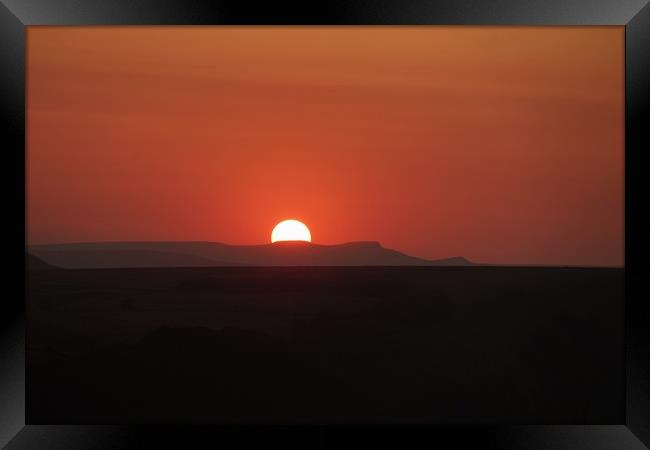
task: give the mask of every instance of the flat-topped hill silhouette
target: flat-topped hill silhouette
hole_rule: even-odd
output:
[[[233,245],[211,242],[111,242],[40,245],[30,246],[27,251],[48,263],[64,268],[118,268],[141,267],[199,267],[222,266],[457,266],[473,265],[470,261],[462,257],[431,260],[414,257],[395,250],[384,248],[379,242],[369,241],[353,242],[335,245],[323,245],[300,241],[285,241],[271,244],[255,245]]]

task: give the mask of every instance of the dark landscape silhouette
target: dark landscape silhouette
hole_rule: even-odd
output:
[[[288,241],[259,245],[232,245],[210,242],[120,242],[78,243],[51,245],[37,245],[29,247],[29,252],[49,263],[64,268],[174,267],[229,266],[339,266],[378,265],[382,266],[403,265],[469,265],[473,263],[462,257],[455,257],[436,260],[428,260],[407,255],[397,251],[384,248],[377,242],[370,241],[349,243],[334,245],[322,245],[298,241]]]
[[[31,423],[259,423],[611,423],[621,419],[624,410],[623,331],[623,269],[464,266],[342,267],[184,267],[89,269],[56,269],[28,254],[28,290],[27,413]]]

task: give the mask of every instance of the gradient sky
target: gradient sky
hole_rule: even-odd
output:
[[[359,240],[379,240],[384,246],[425,258],[460,256],[485,263],[623,266],[624,257],[624,27],[426,27],[27,27],[27,231],[29,244],[90,241],[141,240],[202,240],[241,244],[267,243],[275,223],[291,217],[306,222],[316,243],[330,244]]]

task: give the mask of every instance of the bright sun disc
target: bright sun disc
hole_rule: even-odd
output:
[[[308,228],[302,222],[295,220],[284,220],[275,226],[272,232],[271,239],[272,243],[280,241],[304,241],[311,242],[311,234]]]

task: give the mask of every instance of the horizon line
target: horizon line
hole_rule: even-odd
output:
[[[219,244],[229,246],[267,246],[281,244],[284,242],[306,244],[327,247],[331,247],[349,244],[360,243],[374,243],[387,250],[392,250],[404,253],[398,250],[390,249],[383,246],[380,241],[376,240],[348,241],[336,244],[321,244],[308,241],[284,241],[270,242],[258,244],[231,244],[220,241],[198,240],[154,240],[150,241],[140,240],[108,240],[106,241],[81,241],[59,242],[42,243],[32,244],[25,243],[26,252],[30,247],[45,246],[90,244],[118,244],[141,243],[159,244],[172,243],[198,243]],[[619,265],[598,265],[570,264],[522,263],[491,263],[479,262],[469,259],[465,256],[436,257],[432,260],[441,260],[456,258],[463,258],[470,262],[473,266],[490,267],[522,267],[565,268],[584,268],[625,269],[625,264]],[[426,265],[420,266],[415,265],[411,266],[379,266],[382,267],[431,267]],[[426,260],[431,260],[425,257],[413,256],[405,253],[407,255],[416,258]],[[359,267],[357,266],[331,266],[334,267]],[[275,266],[259,266],[262,267],[277,267]],[[212,267],[210,266],[200,266],[203,267]]]

